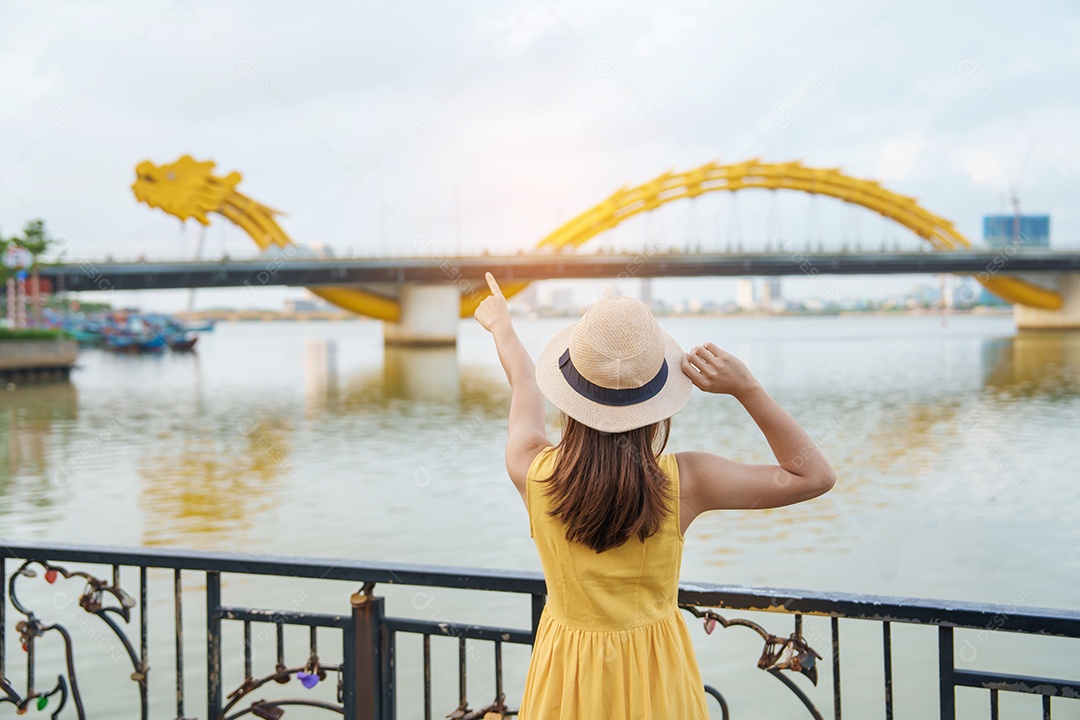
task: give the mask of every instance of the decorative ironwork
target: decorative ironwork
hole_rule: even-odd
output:
[[[148,668],[137,653],[127,636],[112,615],[121,619],[125,624],[131,621],[130,613],[136,602],[119,586],[117,569],[111,582],[82,571],[71,571],[47,561],[27,560],[17,569],[8,582],[8,592],[12,606],[26,618],[17,624],[22,649],[27,655],[26,692],[20,696],[6,677],[0,678],[0,687],[5,695],[0,701],[15,705],[19,714],[25,713],[32,701],[39,712],[47,709],[50,697],[58,696],[58,702],[51,716],[57,718],[66,705],[69,695],[81,720],[86,716],[76,672],[71,633],[60,623],[43,623],[34,612],[21,601],[16,590],[18,580],[36,578],[37,574],[30,566],[39,565],[43,571],[44,580],[52,586],[59,579],[82,578],[85,582],[85,587],[78,599],[78,604],[86,613],[97,616],[111,630],[122,645],[132,665],[131,679],[139,684],[141,713],[143,719],[147,718],[146,684]],[[50,632],[58,633],[63,642],[67,677],[58,676],[56,685],[50,691],[42,693],[34,688],[35,642]],[[110,598],[116,601],[116,605],[106,604]]]
[[[251,713],[260,718],[273,717],[272,709],[287,705],[300,705],[318,708],[344,714],[344,708],[341,702],[345,691],[341,665],[321,665],[316,655],[312,655],[307,665],[288,668],[279,664],[274,672],[260,679],[248,678],[236,689],[227,696],[228,702],[224,707],[221,714],[229,720]],[[271,681],[281,684],[287,684],[294,675],[306,689],[312,689],[318,682],[326,680],[328,672],[338,673],[337,692],[338,703],[334,704],[319,700],[299,698],[268,701],[264,699],[255,700],[248,708],[229,714],[243,698]]]
[[[756,666],[774,676],[793,692],[816,720],[823,720],[822,714],[806,694],[787,677],[780,672],[786,670],[804,674],[816,687],[818,679],[817,661],[823,657],[812,649],[802,636],[801,627],[801,616],[797,615],[795,631],[785,638],[780,637],[768,632],[759,624],[749,620],[738,618],[729,620],[711,609],[702,609],[692,605],[685,604],[679,606],[702,621],[707,634],[712,634],[717,624],[726,629],[734,626],[752,628],[766,643]],[[707,692],[719,702],[724,720],[729,718],[730,712],[723,696],[716,688],[707,685]]]
[[[486,720],[516,716],[517,710],[508,705],[503,680],[503,649],[506,644],[531,646],[546,599],[543,577],[536,573],[331,560],[146,549],[123,550],[75,546],[5,543],[9,557],[21,563],[7,579],[8,560],[0,561],[0,709],[9,703],[20,715],[36,708],[54,718],[87,716],[76,672],[71,631],[59,623],[44,623],[17,593],[22,584],[42,575],[46,583],[77,579],[86,583],[78,599],[79,611],[104,623],[122,646],[138,688],[141,718],[148,718],[149,662],[148,570],[171,570],[174,608],[176,719],[185,720],[184,599],[182,573],[193,573],[205,583],[206,704],[202,719],[229,720],[245,717],[280,720],[290,707],[302,706],[357,720],[393,720],[399,696],[418,694],[415,688],[397,687],[397,639],[404,635],[421,638],[423,646],[423,718],[434,718],[432,637],[457,640],[459,704],[445,716],[457,720]],[[832,684],[831,716],[841,716],[840,625],[850,621],[875,621],[882,629],[885,717],[892,717],[893,683],[891,628],[894,623],[937,629],[940,718],[954,720],[956,687],[983,688],[995,719],[1001,692],[1040,695],[1047,718],[1054,700],[1080,699],[1080,681],[1007,674],[955,667],[957,654],[970,666],[964,635],[956,649],[956,628],[992,633],[1019,633],[1080,639],[1080,612],[1076,611],[716,585],[682,585],[679,606],[703,622],[706,629],[743,627],[758,633],[764,644],[756,665],[781,681],[815,719],[826,715],[796,681],[801,674],[815,687],[825,672]],[[387,616],[386,599],[375,594],[376,583],[510,593],[530,599],[531,628],[512,628]],[[222,602],[222,576],[317,579],[363,583],[363,587],[349,598],[350,612],[334,614],[228,606]],[[480,709],[472,709],[468,700],[469,642],[491,643],[494,651],[495,700]],[[226,694],[222,684],[223,627],[243,626],[243,681]],[[49,689],[38,687],[34,679],[39,643],[52,633],[61,638],[66,669]],[[16,626],[19,643],[26,655],[25,690],[17,690],[5,662],[7,594],[20,619]],[[271,670],[261,675],[253,671],[252,627],[271,627],[276,635],[276,658]],[[283,699],[263,697],[263,691],[295,681],[307,690],[326,682],[334,682],[334,700],[300,696]],[[829,662],[807,642],[802,622],[807,615],[829,617]],[[781,613],[795,618],[792,634],[774,634],[755,621],[726,614],[739,611]],[[287,664],[284,632],[286,627],[309,627],[306,660]],[[341,662],[326,662],[316,641],[320,629],[341,642]],[[69,570],[59,562],[112,566],[111,580],[80,570]],[[121,568],[138,572],[137,599],[120,587]],[[725,719],[731,717],[728,703],[719,690],[707,684],[704,692],[717,702]],[[138,613],[138,649],[125,631]]]

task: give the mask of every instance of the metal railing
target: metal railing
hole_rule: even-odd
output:
[[[349,718],[384,720],[396,718],[400,697],[422,698],[423,718],[446,717],[462,720],[516,716],[504,684],[503,647],[531,646],[545,601],[545,585],[538,573],[170,550],[5,543],[6,557],[0,569],[0,718],[9,704],[19,715],[33,708],[52,717],[89,717],[77,661],[76,640],[89,638],[114,650],[114,658],[130,665],[134,690],[123,691],[121,678],[98,678],[95,688],[107,681],[114,698],[131,692],[131,717],[176,717],[200,717],[230,720],[248,715],[276,720],[291,706],[307,706]],[[1053,698],[1080,700],[1080,681],[978,670],[957,665],[957,631],[976,630],[978,638],[1013,634],[1072,639],[1080,638],[1079,611],[716,585],[682,584],[678,601],[688,616],[699,618],[706,629],[742,627],[758,634],[765,644],[756,665],[779,680],[812,718],[842,717],[841,622],[871,622],[880,625],[883,709],[855,708],[858,717],[894,718],[894,625],[936,627],[936,657],[920,659],[920,666],[937,666],[939,718],[955,719],[957,688],[984,689],[990,718],[997,718],[1002,693],[1040,698],[1043,718],[1050,718]],[[388,598],[375,593],[379,585],[478,591],[523,596],[528,602],[528,629],[388,615]],[[290,607],[233,606],[223,600],[224,581],[261,579],[280,584],[288,578],[359,584],[355,594],[340,593],[340,612],[312,612]],[[433,637],[457,639],[458,706],[454,709],[433,707]],[[471,672],[480,661],[469,644],[490,645],[495,696],[474,709],[469,702]],[[399,637],[419,636],[423,653],[412,673],[423,687],[399,687]],[[151,658],[174,675],[175,702],[165,700],[150,690]],[[794,618],[790,633],[775,634],[753,619],[728,616],[733,610],[772,620],[756,613],[782,613]],[[274,649],[274,665],[261,675],[255,671],[255,629]],[[306,689],[334,687],[328,696],[264,697],[295,680]],[[52,593],[43,609],[47,615],[72,608],[66,623],[45,621],[30,604],[46,590]],[[205,667],[192,687],[193,666],[185,656],[195,638],[205,649]],[[730,717],[729,698],[709,683],[704,688],[724,719]],[[205,626],[192,632],[192,589],[202,590],[206,605],[196,609]],[[166,637],[151,624],[151,606],[170,611]],[[26,666],[9,663],[8,639],[13,628]],[[233,629],[243,634],[239,653],[224,655],[224,643]],[[804,618],[827,617],[828,631],[805,633]],[[828,673],[831,695],[815,699],[819,673]],[[60,592],[57,582],[83,582],[78,598]],[[39,686],[39,660],[58,673]],[[960,643],[960,661],[974,660],[969,638]],[[1076,648],[1071,646],[1056,665],[1072,668]],[[297,631],[307,634],[299,655],[295,653]],[[121,585],[137,575],[135,596]],[[239,684],[226,684],[225,675],[243,673]],[[172,582],[150,579],[164,572]],[[166,591],[152,598],[151,588]]]

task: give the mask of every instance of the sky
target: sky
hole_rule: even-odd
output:
[[[1068,2],[761,2],[575,3],[553,0],[494,3],[179,2],[7,3],[0,12],[0,232],[15,233],[29,219],[42,217],[70,251],[84,258],[191,257],[199,229],[136,202],[130,189],[137,162],[169,163],[184,154],[216,161],[219,173],[241,172],[241,192],[286,214],[280,223],[293,238],[344,253],[382,254],[527,249],[559,225],[623,186],[712,161],[793,160],[880,180],[888,189],[915,197],[978,243],[982,214],[1002,211],[1014,187],[1026,212],[1051,214],[1052,246],[1080,248],[1080,95],[1080,7]],[[650,243],[681,247],[761,249],[779,231],[801,245],[917,248],[921,240],[866,211],[793,192],[716,194],[669,205],[592,241],[610,249],[636,249]],[[671,299],[733,299],[734,280],[656,281],[654,295]],[[206,256],[252,254],[254,244],[216,215],[204,238]],[[905,276],[836,279],[843,294],[880,296],[930,279]],[[243,305],[240,291],[199,291],[199,305]],[[145,305],[175,306],[187,294],[141,292],[135,297]],[[813,280],[784,279],[786,294],[815,295]],[[263,292],[264,306],[302,291]]]

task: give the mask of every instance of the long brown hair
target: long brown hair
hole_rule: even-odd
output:
[[[545,481],[548,485],[544,495],[551,500],[550,515],[560,519],[566,525],[566,539],[584,544],[599,553],[622,545],[634,534],[642,541],[658,531],[670,510],[670,480],[660,467],[657,459],[666,446],[670,427],[670,419],[622,433],[603,433],[563,415],[563,437],[557,448],[556,464],[552,475]]]

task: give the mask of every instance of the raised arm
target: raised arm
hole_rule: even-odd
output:
[[[709,343],[695,348],[684,358],[683,369],[697,387],[707,392],[732,395],[740,402],[765,436],[777,461],[775,465],[742,464],[713,454],[701,452],[678,453],[684,510],[692,516],[683,518],[684,529],[697,514],[716,509],[755,509],[775,507],[796,503],[821,495],[833,487],[836,477],[827,459],[802,427],[767,393],[745,365],[734,356]]]
[[[483,327],[492,333],[501,362],[511,387],[511,403],[508,426],[509,431],[506,449],[506,466],[511,479],[524,499],[528,469],[540,450],[551,445],[546,435],[544,398],[536,382],[534,363],[515,332],[505,299],[492,273],[487,273],[486,278],[492,294],[479,305],[474,315]]]

